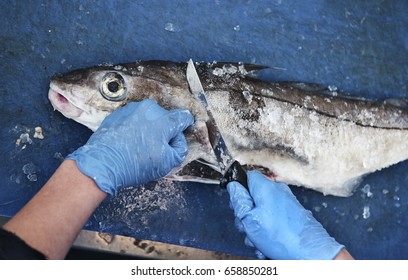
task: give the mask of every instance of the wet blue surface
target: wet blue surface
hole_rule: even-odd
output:
[[[106,62],[116,63],[150,59],[185,61],[192,57],[195,61],[240,61],[265,65],[272,68],[261,75],[269,81],[292,80],[334,85],[355,95],[373,98],[407,97],[408,58],[408,3],[404,1],[300,1],[215,1],[4,1],[0,3],[0,86],[0,155],[3,162],[0,168],[0,215],[12,216],[33,196],[52,174],[65,156],[84,143],[91,134],[89,130],[53,111],[47,99],[48,85],[53,74]],[[253,251],[243,245],[243,235],[236,231],[226,192],[215,187],[197,184],[176,184],[169,187],[153,183],[142,187],[125,189],[118,196],[101,204],[85,228],[254,257]],[[408,259],[407,217],[408,177],[406,172],[408,165],[406,161],[399,164],[367,176],[351,198],[326,197],[309,190],[294,188],[296,196],[323,224],[334,237],[345,245],[356,258],[369,259]],[[43,127],[45,139],[33,139],[35,126]],[[25,132],[31,140],[23,144]],[[22,141],[16,146],[16,140],[22,136]]]

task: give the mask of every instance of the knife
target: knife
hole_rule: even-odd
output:
[[[243,185],[248,191],[247,175],[240,163],[233,158],[216,123],[206,98],[205,93],[194,65],[192,59],[190,59],[187,66],[186,76],[191,91],[194,95],[203,105],[207,111],[208,119],[206,122],[210,143],[213,149],[221,171],[222,177],[220,180],[220,187],[225,188],[229,182],[236,181]]]

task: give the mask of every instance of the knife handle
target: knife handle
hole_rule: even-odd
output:
[[[242,185],[249,191],[248,184],[247,175],[241,164],[237,161],[234,161],[233,163],[225,173],[223,177],[222,177],[220,181],[220,185],[222,188],[226,188],[227,184],[233,181],[237,181],[238,182]]]

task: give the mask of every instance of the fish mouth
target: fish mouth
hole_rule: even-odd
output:
[[[68,118],[73,118],[71,119],[77,118],[85,111],[76,106],[65,96],[61,93],[57,91],[54,87],[50,87],[48,95],[48,97],[54,109],[59,111],[65,116]]]

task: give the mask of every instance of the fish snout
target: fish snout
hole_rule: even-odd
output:
[[[60,84],[77,84],[82,82],[83,81],[87,80],[87,79],[89,75],[89,71],[83,70],[75,70],[70,72],[62,74],[60,73],[57,74],[52,77],[52,81],[55,83]]]
[[[73,118],[74,119],[80,116],[83,112],[83,110],[75,106],[64,96],[51,88],[49,90],[48,97],[54,109],[59,111],[64,115],[69,118]]]

